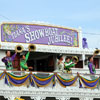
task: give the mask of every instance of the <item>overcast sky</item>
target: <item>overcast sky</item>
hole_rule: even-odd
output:
[[[0,22],[7,21],[27,22],[38,21],[42,21],[47,22],[52,24],[61,25],[74,28],[77,28],[82,27],[83,37],[86,37],[90,48],[96,48],[96,47],[100,48],[100,12],[100,0],[0,0]]]

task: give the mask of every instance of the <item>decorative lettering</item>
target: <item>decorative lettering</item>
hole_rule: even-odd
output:
[[[2,24],[1,28],[2,32],[1,30],[2,36],[2,41],[13,42],[28,43],[40,44],[55,45],[60,45],[69,46],[78,47],[78,32],[76,30],[72,30],[63,28],[59,28],[47,26],[32,25],[18,24]]]

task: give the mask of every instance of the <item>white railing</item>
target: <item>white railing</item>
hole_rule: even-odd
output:
[[[8,71],[0,70],[0,72],[5,74],[5,75],[0,81],[0,95],[2,95],[6,98],[7,96],[7,98],[12,96],[12,98],[16,97],[25,96],[29,96],[34,98],[38,96],[43,97],[41,98],[50,97],[62,98],[76,97],[81,98],[85,96],[86,97],[90,96],[89,97],[93,96],[97,98],[99,98],[100,97],[99,80],[99,74],[93,75],[90,74],[76,73],[69,74],[65,73],[43,72],[35,72],[17,71]],[[28,78],[27,79],[28,81],[21,85],[16,84],[18,83],[18,77],[19,79],[20,80],[26,78],[24,77],[28,77],[28,76],[29,74],[30,76],[29,80]],[[47,85],[46,82],[50,79],[51,79]],[[11,77],[12,78],[14,79],[12,83],[11,81]],[[31,84],[32,80],[34,84],[33,85]],[[97,81],[98,81],[97,84],[93,84]],[[17,82],[14,82],[14,80],[17,80]],[[84,80],[87,84],[87,87],[86,84],[84,82]],[[41,99],[35,99],[38,100],[43,100]],[[61,100],[66,100],[64,99],[58,99]],[[10,99],[8,100],[12,100],[14,99]],[[28,75],[27,76],[26,76],[24,75]],[[55,82],[54,80],[55,77]],[[70,100],[69,98],[68,100]],[[87,79],[89,80],[86,80]],[[95,79],[97,80],[94,80]],[[38,82],[39,81],[41,82]]]
[[[2,88],[2,85],[7,87],[7,85],[9,89],[10,87],[10,83],[12,87],[17,86],[15,87],[23,86],[24,83],[24,87],[26,83],[27,84],[27,82],[24,82],[24,80],[21,84],[20,81],[23,80],[25,77],[28,82],[28,87],[28,88],[33,87],[37,88],[38,87],[51,87],[55,88],[57,84],[57,87],[61,88],[65,87],[66,88],[74,88],[72,87],[80,88],[80,85],[82,89],[83,88],[85,87],[85,89],[88,88],[94,88],[99,89],[99,78],[100,74],[91,75],[91,74],[75,73],[70,73],[70,74],[62,72],[41,72],[37,71],[39,72],[25,71],[12,71],[0,70],[1,74],[4,73],[3,79],[1,75],[2,80],[1,78],[0,83],[0,84],[2,83],[4,84],[0,85],[0,88]],[[33,81],[34,85],[32,86],[30,81]],[[7,83],[5,81],[6,79]],[[95,81],[98,80],[98,82]],[[90,85],[93,84],[95,85]],[[17,79],[17,83],[16,81]],[[27,89],[27,85],[26,86]],[[90,83],[92,84],[89,84]]]

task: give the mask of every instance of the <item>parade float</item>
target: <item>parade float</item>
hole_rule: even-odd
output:
[[[5,51],[10,50],[12,55],[17,51],[17,52],[21,51],[16,56],[14,62],[13,60],[13,65],[14,69],[12,70],[6,70],[4,63],[0,60],[0,100],[19,100],[23,99],[28,100],[99,100],[100,98],[99,80],[100,80],[99,76],[100,70],[99,68],[100,64],[100,54],[96,55],[95,59],[94,57],[94,62],[96,70],[96,74],[95,75],[91,75],[89,71],[87,62],[87,58],[94,53],[95,49],[85,48],[83,48],[82,36],[82,32],[81,28],[76,29],[67,27],[54,25],[43,23],[21,23],[9,22],[5,22],[0,24],[0,58],[1,60],[5,55]],[[57,56],[58,54],[62,54],[65,60],[66,56],[77,56],[79,59],[78,63],[76,64],[74,68],[70,68],[72,69],[72,73],[68,73],[61,71],[55,71],[57,68]],[[33,50],[30,54],[29,58],[27,62],[28,66],[32,66],[34,68],[31,70],[27,71],[23,71],[20,67],[20,55],[21,53],[25,53],[29,51],[29,48],[32,48]],[[91,77],[96,77],[92,80]]]

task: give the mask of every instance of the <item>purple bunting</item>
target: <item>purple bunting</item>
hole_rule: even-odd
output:
[[[81,79],[82,81],[86,86],[91,87],[95,87],[97,84],[98,83],[99,79],[94,82],[90,83],[86,82],[82,77]]]
[[[25,78],[21,80],[16,80],[12,78],[8,75],[10,81],[15,84],[17,85],[22,84],[31,76],[29,75]]]
[[[70,86],[76,81],[77,77],[73,80],[69,82],[63,82],[57,75],[57,78],[60,82],[62,84],[65,86]]]
[[[45,81],[41,81],[37,79],[33,76],[32,76],[35,81],[40,85],[46,85],[47,84],[53,79],[54,75],[51,77],[51,78]]]

